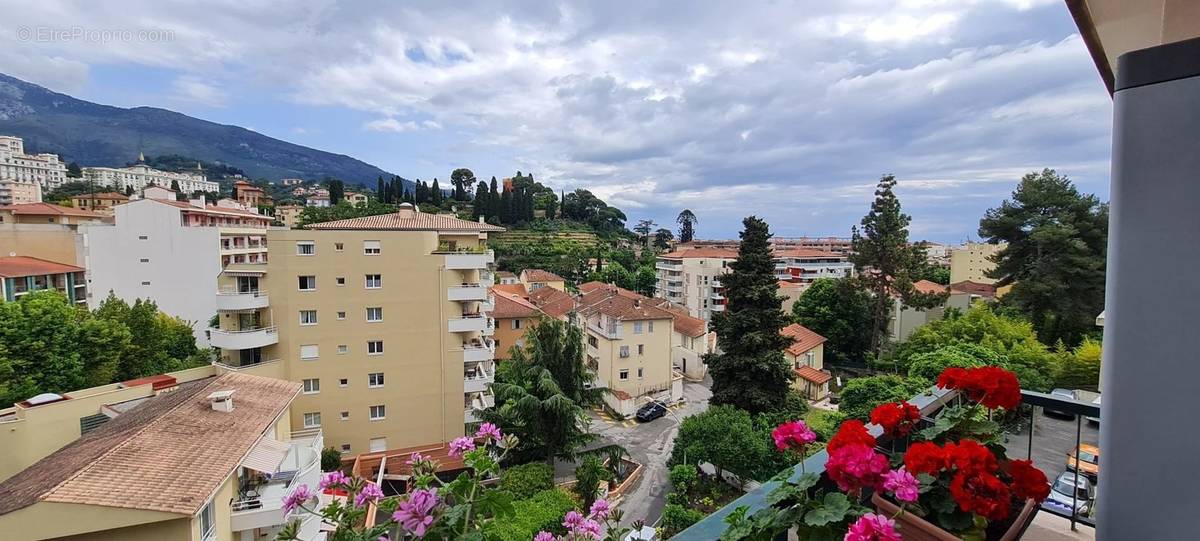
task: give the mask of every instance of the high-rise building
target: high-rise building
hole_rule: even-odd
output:
[[[219,327],[210,330],[210,343],[220,349],[219,363],[239,370],[303,383],[303,392],[293,407],[292,426],[323,429],[327,443],[348,455],[450,441],[464,434],[465,425],[479,421],[475,411],[495,403],[488,387],[494,378],[492,300],[489,291],[494,254],[485,247],[487,234],[502,227],[419,212],[405,203],[397,213],[314,224],[303,230],[272,229],[267,233],[269,254],[266,265],[230,264],[221,274],[217,308]]]
[[[130,190],[140,192],[149,186],[157,186],[162,188],[175,189],[186,194],[197,192],[219,192],[219,183],[207,180],[199,163],[194,171],[176,172],[157,170],[143,163],[144,159],[139,155],[139,163],[128,167],[119,168],[101,167],[86,167],[82,169],[83,178],[100,186],[105,186],[123,192]]]
[[[28,192],[28,185],[37,184],[43,193],[59,187],[66,179],[66,166],[56,154],[44,153],[33,155],[26,155],[22,138],[11,136],[0,136],[0,182],[11,181],[27,186],[18,188],[9,187],[10,197],[18,193],[23,199]],[[20,203],[15,199],[6,203],[0,200],[0,204]],[[25,202],[39,202],[39,200]]]
[[[950,283],[958,283],[964,281],[969,281],[981,284],[994,284],[996,280],[986,275],[995,268],[994,256],[1008,245],[973,242],[965,242],[962,246],[954,249],[950,253]]]
[[[26,204],[42,202],[42,189],[41,185],[35,182],[23,182],[12,180],[0,180],[0,205]]]
[[[690,315],[709,322],[713,313],[723,311],[726,304],[720,277],[728,271],[727,266],[737,258],[737,251],[724,248],[694,248],[686,250],[680,250],[660,255],[656,263],[657,278],[656,297],[666,299],[687,309]]]

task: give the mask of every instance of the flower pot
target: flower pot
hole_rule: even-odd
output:
[[[899,528],[899,532],[905,541],[961,541],[960,537],[950,533],[914,514],[906,512],[895,518]],[[1027,500],[1008,527],[997,536],[989,535],[988,541],[1015,541],[1021,538],[1038,511],[1038,507],[1034,500]],[[872,495],[872,502],[879,513],[890,517],[896,516],[900,509],[895,503],[883,497],[878,492]]]

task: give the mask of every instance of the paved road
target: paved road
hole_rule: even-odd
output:
[[[628,526],[635,520],[642,519],[648,524],[654,524],[661,515],[669,488],[667,461],[671,453],[680,422],[683,418],[705,410],[711,395],[709,388],[703,384],[684,382],[685,405],[670,412],[667,416],[648,423],[625,423],[603,419],[598,415],[593,415],[591,430],[600,435],[602,444],[619,444],[627,449],[634,460],[643,465],[643,472],[635,487],[627,493],[620,506],[624,514],[623,525]]]
[[[1034,432],[1032,454],[1033,464],[1043,471],[1051,482],[1066,469],[1066,454],[1075,446],[1076,421],[1056,416],[1045,415],[1041,412],[1034,412]],[[1010,434],[1005,444],[1009,457],[1024,459],[1028,453],[1029,436],[1027,425],[1019,432]],[[1082,426],[1080,442],[1090,444],[1099,445],[1099,431],[1097,426],[1084,419]]]

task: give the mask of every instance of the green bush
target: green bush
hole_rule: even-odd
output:
[[[696,510],[687,508],[681,505],[673,504],[667,504],[664,508],[660,524],[663,529],[663,539],[669,538],[704,518],[704,514]]]
[[[841,422],[845,419],[845,415],[839,412],[817,409],[813,409],[806,415],[804,419],[806,423],[818,436],[818,441],[826,442],[834,436]]]
[[[567,512],[576,509],[577,502],[569,493],[561,489],[552,489],[539,492],[530,498],[513,502],[515,513],[501,521],[491,522],[485,529],[486,538],[502,541],[527,541],[540,531],[546,531],[557,534],[564,534],[565,530],[561,527],[562,518]]]
[[[321,469],[325,472],[330,472],[339,469],[341,466],[341,453],[338,449],[331,447],[325,447],[321,453]]]
[[[891,375],[878,375],[853,379],[848,382],[840,394],[839,411],[849,418],[867,419],[871,410],[881,404],[898,401],[907,400],[927,390],[928,382],[922,379],[912,379]]]
[[[700,478],[698,469],[694,465],[688,464],[679,464],[671,468],[669,472],[669,479],[675,491],[680,492],[687,493],[698,484]]]
[[[514,499],[527,499],[542,491],[554,488],[554,472],[552,467],[544,463],[534,462],[511,467],[503,471],[500,476],[499,488],[513,494]]]
[[[598,492],[597,488],[600,483],[612,480],[614,475],[608,470],[601,459],[593,454],[584,457],[575,470],[576,483],[574,487],[574,492],[583,502],[584,508],[588,508],[595,500]]]

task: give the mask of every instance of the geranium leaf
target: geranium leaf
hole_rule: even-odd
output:
[[[845,494],[838,492],[834,492],[825,495],[821,505],[812,509],[805,515],[804,520],[806,524],[816,527],[822,526],[843,520],[850,508],[850,502],[848,498]]]

